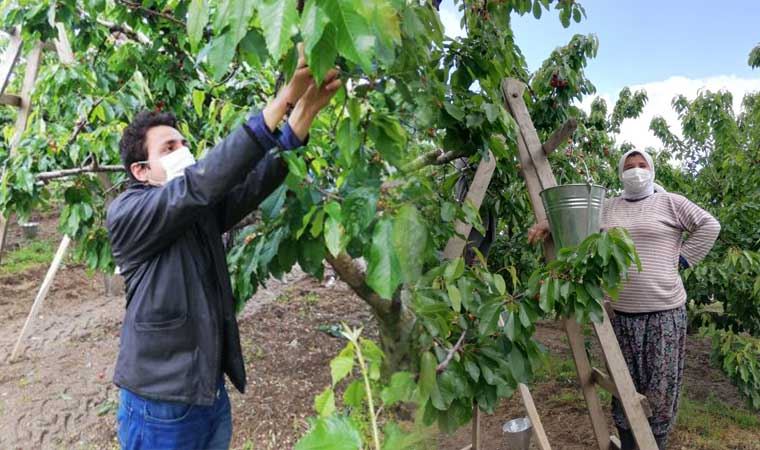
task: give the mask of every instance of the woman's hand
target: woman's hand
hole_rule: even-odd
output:
[[[528,234],[528,243],[533,244],[542,241],[550,234],[550,230],[549,223],[547,219],[543,219],[543,220],[535,224],[529,229]]]

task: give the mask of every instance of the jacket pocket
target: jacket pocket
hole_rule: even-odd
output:
[[[187,322],[188,314],[188,306],[185,292],[178,292],[174,295],[170,297],[166,296],[166,292],[162,292],[163,295],[150,296],[144,299],[138,304],[134,305],[136,309],[134,313],[134,328],[138,331],[160,331],[176,329],[182,326]],[[162,298],[162,301],[156,303],[155,298]]]
[[[154,321],[135,321],[135,329],[139,331],[159,331],[176,329],[182,326],[187,320],[187,314],[183,314],[182,316],[173,319]]]

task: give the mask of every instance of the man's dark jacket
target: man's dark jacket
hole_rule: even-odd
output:
[[[120,349],[114,376],[114,384],[147,398],[203,405],[213,404],[220,377],[225,372],[239,391],[244,392],[246,379],[232,292],[221,235],[251,211],[281,183],[287,172],[282,160],[269,150],[277,146],[276,136],[267,130],[262,116],[258,115],[233,132],[204,158],[186,169],[184,176],[173,179],[161,187],[134,184],[111,203],[107,215],[107,226],[116,263],[125,279],[127,306],[121,334]]]

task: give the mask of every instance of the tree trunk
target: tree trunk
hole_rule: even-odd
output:
[[[350,286],[353,291],[369,305],[377,322],[380,338],[380,347],[386,355],[381,373],[385,379],[397,370],[414,369],[415,356],[414,351],[414,335],[415,317],[406,306],[408,302],[407,293],[402,290],[398,291],[392,300],[383,299],[365,283],[366,275],[360,264],[344,252],[336,257],[326,256],[327,261],[332,265],[340,279]]]
[[[406,291],[396,295],[387,313],[380,313],[373,311],[378,325],[380,346],[385,355],[382,371],[382,377],[388,380],[393,373],[402,370],[411,370],[415,368],[415,344],[413,331],[415,327],[416,319],[406,306],[405,302],[401,300],[401,296],[406,295]]]

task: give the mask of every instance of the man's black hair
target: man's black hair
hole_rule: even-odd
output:
[[[137,114],[128,126],[124,129],[122,137],[119,144],[121,160],[130,178],[136,181],[130,169],[131,163],[148,160],[148,154],[146,145],[146,137],[148,130],[156,126],[168,126],[177,129],[177,119],[175,115],[167,112],[149,111],[145,110]]]

